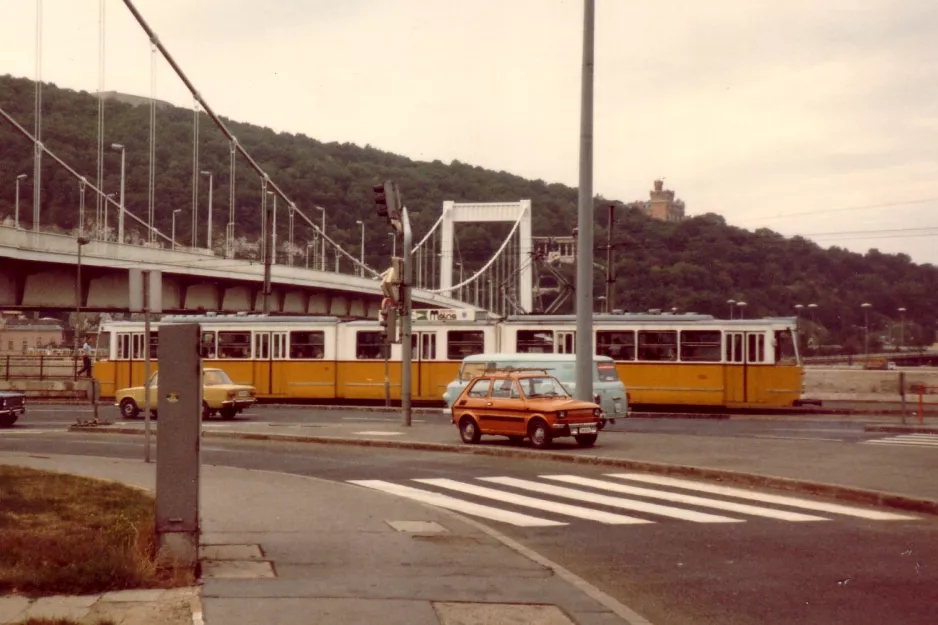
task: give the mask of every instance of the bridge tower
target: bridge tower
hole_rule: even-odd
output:
[[[532,244],[532,223],[531,200],[521,200],[517,202],[478,203],[458,203],[451,201],[444,201],[441,225],[441,255],[445,262],[441,262],[440,289],[448,296],[452,297],[453,276],[454,224],[458,222],[480,223],[491,222],[517,222],[520,217],[518,254],[519,282],[518,286],[520,307],[527,312],[533,311],[533,275],[531,262]]]

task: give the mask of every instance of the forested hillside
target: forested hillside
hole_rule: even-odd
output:
[[[935,330],[933,310],[938,309],[938,268],[916,265],[905,255],[885,255],[874,250],[862,255],[836,248],[824,249],[802,238],[789,239],[765,229],[752,232],[727,225],[721,217],[710,212],[677,224],[653,221],[634,209],[620,207],[613,238],[617,291],[615,307],[627,310],[673,309],[728,316],[727,299],[747,301],[746,316],[795,315],[795,304],[805,305],[806,325],[819,343],[844,345],[848,350],[862,349],[864,316],[860,304],[870,302],[871,343],[899,341],[900,307],[905,307],[905,343],[932,343]],[[439,216],[443,201],[496,201],[532,199],[535,236],[568,235],[576,224],[576,189],[459,163],[420,162],[365,146],[320,142],[308,137],[226,120],[239,141],[306,214],[318,223],[317,204],[327,208],[327,233],[352,253],[359,251],[359,219],[366,223],[366,263],[378,269],[386,267],[391,245],[386,225],[373,213],[371,184],[390,177],[398,182],[412,215],[417,237],[426,232]],[[156,226],[169,234],[173,211],[178,208],[176,238],[188,245],[192,191],[193,111],[161,106],[157,111]],[[43,140],[47,147],[92,181],[96,179],[97,101],[94,95],[47,86],[43,90]],[[127,149],[126,200],[127,209],[145,220],[148,194],[149,107],[107,101],[105,144],[122,143]],[[32,210],[32,145],[8,125],[0,121],[0,218],[13,215],[15,175],[27,173],[21,189],[21,219],[28,225]],[[215,173],[214,213],[216,246],[223,235],[228,212],[229,143],[204,114],[200,117],[199,168]],[[42,173],[42,223],[73,229],[78,222],[79,184],[47,158]],[[461,225],[457,230],[457,257],[468,270],[488,259],[507,232],[507,225]],[[236,179],[237,234],[255,240],[259,231],[260,180],[239,157]],[[31,80],[0,76],[0,106],[31,131],[33,123],[34,88]],[[107,151],[104,189],[110,193],[119,190],[120,156],[115,151]],[[608,199],[596,198],[597,220],[595,248],[604,253]],[[206,179],[200,181],[200,237],[205,238]],[[309,236],[309,229],[298,221],[296,235],[299,245]],[[596,270],[596,294],[602,294],[604,275]],[[87,215],[94,217],[94,203],[89,195]],[[688,198],[691,211],[707,211]],[[806,307],[813,302],[813,325]],[[617,198],[627,203],[639,198]]]

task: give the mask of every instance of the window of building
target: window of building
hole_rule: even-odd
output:
[[[217,332],[218,358],[223,359],[247,359],[251,358],[251,332],[226,331]]]
[[[638,359],[644,361],[677,361],[677,331],[638,331]]]
[[[360,360],[377,360],[383,358],[383,349],[384,341],[382,332],[370,331],[358,331],[356,338],[356,357]]]
[[[537,330],[518,330],[516,337],[516,353],[553,353],[554,340],[552,331],[547,330],[543,331]]]
[[[291,331],[290,336],[289,357],[292,359],[324,359],[324,332],[320,331]]]
[[[705,362],[719,362],[721,357],[721,334],[719,330],[714,331],[706,330],[683,330],[680,335],[681,344],[680,357],[682,361]]]
[[[461,360],[470,355],[479,354],[484,353],[484,331],[447,331],[447,358],[450,360]]]
[[[490,379],[484,378],[475,382],[475,383],[468,392],[468,397],[477,398],[483,398],[487,397],[491,383]]]
[[[618,361],[631,361],[635,359],[635,331],[599,331],[596,333],[597,341],[596,354],[610,357]]]

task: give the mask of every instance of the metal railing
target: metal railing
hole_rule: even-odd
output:
[[[66,380],[78,380],[88,374],[86,372],[79,376],[79,372],[82,368],[82,361],[81,357],[48,355],[0,355],[0,380],[8,381],[15,380],[37,380],[41,381]]]

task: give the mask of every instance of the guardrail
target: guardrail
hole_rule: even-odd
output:
[[[82,359],[71,356],[25,355],[0,355],[0,380],[8,381],[15,380],[37,380],[41,381],[66,380],[80,380],[79,372],[82,366]]]

